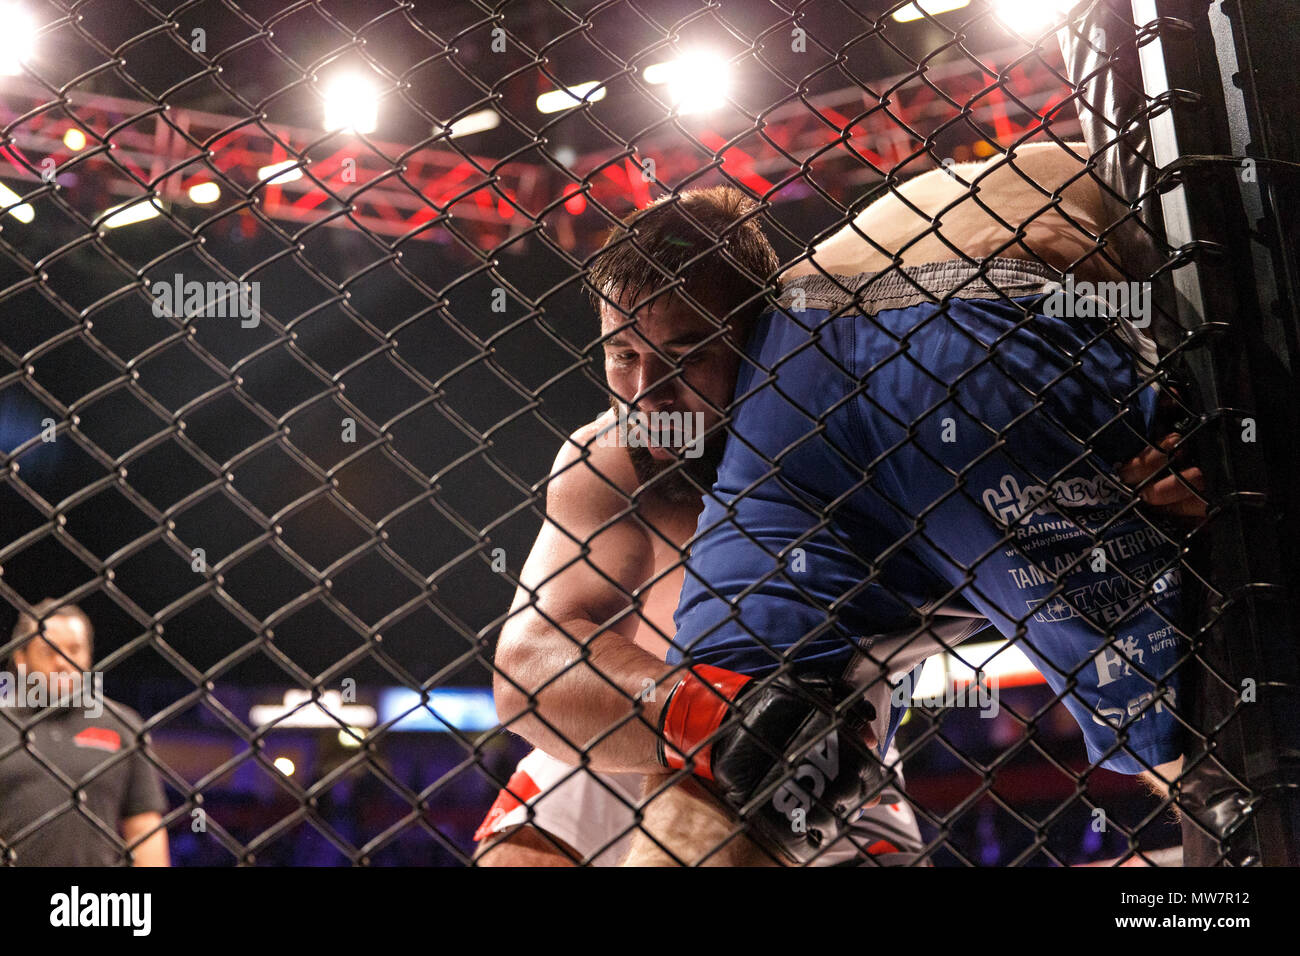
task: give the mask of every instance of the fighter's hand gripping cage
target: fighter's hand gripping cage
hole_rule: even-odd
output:
[[[651,584],[683,576],[678,641],[657,704],[696,663],[789,683],[832,658],[850,683],[808,707],[867,761],[859,699],[892,720],[904,779],[889,796],[920,820],[919,864],[1132,861],[1181,842],[1188,863],[1298,862],[1296,558],[1279,544],[1296,538],[1295,290],[1296,132],[1262,104],[1285,93],[1297,40],[1269,33],[1266,4],[1176,0],[913,3],[468,2],[142,3],[29,3],[34,52],[1,78],[0,297],[0,591],[14,618],[49,596],[89,613],[109,696],[145,713],[148,735],[128,744],[163,775],[177,863],[471,863],[474,827],[499,789],[528,802],[511,773],[529,727],[555,735],[564,673],[590,667],[592,641],[645,612]],[[736,227],[757,222],[792,273],[754,276],[743,309],[760,313],[727,418],[707,434],[723,463],[690,550],[611,478],[619,519],[634,515],[655,553],[653,579],[587,628],[552,619],[520,574],[544,518],[555,451],[620,396],[606,378],[588,268],[606,235],[637,249],[636,212],[716,184],[746,193],[747,212],[665,267],[642,301],[674,287],[722,332],[725,320],[684,273],[743,268],[727,250]],[[0,764],[23,758],[67,785],[68,801],[0,840],[3,859],[19,863],[33,832],[77,814],[126,855],[123,836],[76,801],[76,782],[14,730],[31,716],[0,707]],[[761,739],[771,770],[733,792],[811,812],[819,797],[803,725]],[[533,687],[494,655],[501,626],[531,612],[571,638],[553,678]],[[812,250],[884,197],[921,223],[910,231],[840,233],[881,267],[847,272]],[[649,700],[608,680],[618,719],[558,754],[584,776],[600,743],[639,721]],[[1184,757],[1164,797],[1098,768],[1137,772],[1176,752]],[[955,199],[918,207],[902,184],[935,168],[949,171]],[[718,695],[719,709],[695,753],[760,719]],[[818,862],[820,844],[785,853],[753,826],[753,799],[733,827],[788,862]],[[503,726],[481,708],[492,680],[525,701]],[[985,217],[979,250],[946,240],[962,208]],[[581,565],[607,523],[559,529]],[[798,533],[749,522],[779,492]],[[807,373],[836,395],[815,408],[784,387]],[[1070,157],[1069,176],[1043,185],[1031,157]],[[970,667],[999,707],[961,706]],[[658,787],[691,776],[686,758],[668,761]],[[1066,261],[1034,261],[1047,231]],[[1138,454],[1151,466],[1126,483],[1120,462]],[[1160,509],[1156,488],[1183,501],[1191,517]],[[682,376],[689,349],[667,357],[664,377]],[[1097,215],[1081,218],[1071,194],[1095,195]],[[928,655],[927,685],[898,689]],[[866,789],[845,799],[841,816],[873,801]],[[1009,221],[999,189],[1022,196]],[[881,765],[860,779],[892,785]]]

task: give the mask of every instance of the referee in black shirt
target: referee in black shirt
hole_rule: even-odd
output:
[[[169,866],[168,838],[161,820],[166,804],[158,774],[144,755],[139,714],[102,696],[100,679],[91,675],[93,627],[81,608],[46,600],[32,608],[43,621],[23,613],[13,631],[12,672],[0,672],[0,864],[36,866]]]

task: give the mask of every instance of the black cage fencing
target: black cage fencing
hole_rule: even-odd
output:
[[[1228,0],[616,2],[29,2],[7,12],[0,183],[0,586],[12,627],[0,641],[0,850],[6,863],[353,864],[1244,865],[1297,863],[1296,508],[1297,134],[1285,111],[1299,38],[1277,3]]]

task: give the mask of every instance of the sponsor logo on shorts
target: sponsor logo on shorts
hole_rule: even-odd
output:
[[[1145,652],[1138,646],[1136,637],[1129,636],[1123,639],[1111,642],[1098,651],[1094,659],[1098,678],[1098,687],[1102,687],[1133,673],[1133,665],[1142,666]]]
[[[1084,547],[1064,553],[1046,555],[1034,562],[1025,562],[1005,568],[1007,575],[1018,590],[1034,589],[1056,582],[1061,576],[1090,571],[1100,573],[1104,571],[1106,558],[1113,562],[1129,561],[1166,542],[1166,535],[1154,528],[1143,528],[1101,541],[1088,541]],[[1006,552],[1006,556],[1025,558],[1022,554],[1013,550]]]
[[[1165,688],[1161,691],[1147,692],[1129,700],[1122,706],[1102,706],[1103,701],[1099,701],[1093,711],[1092,718],[1094,723],[1116,729],[1153,715],[1165,712],[1166,708],[1171,712],[1176,706],[1176,691],[1172,688]]]
[[[1077,612],[1065,598],[1058,597],[1041,606],[1034,614],[1033,618],[1037,623],[1059,623],[1078,616]],[[1033,601],[1026,601],[1027,605],[1031,610],[1038,606],[1039,602]]]
[[[1184,638],[1174,626],[1170,625],[1163,628],[1150,632],[1146,636],[1150,649],[1153,653],[1157,653],[1168,648],[1177,648]]]
[[[1040,600],[1026,600],[1027,609],[1033,612],[1033,619],[1040,623],[1058,623],[1082,616],[1095,623],[1114,624],[1149,602],[1161,601],[1179,594],[1181,581],[1179,569],[1173,568],[1157,574],[1164,562],[1155,561],[1140,566],[1131,572],[1129,577],[1114,575],[1068,590],[1062,595],[1045,602]],[[1149,587],[1143,584],[1149,580]]]
[[[1058,480],[1052,484],[1050,490],[1041,484],[1028,484],[1022,488],[1016,476],[1004,475],[1000,480],[998,487],[985,489],[981,497],[986,510],[994,517],[1005,524],[1011,524],[1026,515],[1055,513],[1060,508],[1081,508],[1108,505],[1126,500],[1124,492],[1115,482],[1103,476],[1094,479],[1075,477]]]

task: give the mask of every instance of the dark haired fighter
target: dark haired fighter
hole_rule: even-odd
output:
[[[578,762],[583,749],[591,769],[648,774],[690,765],[714,794],[680,786],[650,805],[655,827],[677,828],[707,847],[695,857],[713,862],[751,862],[757,849],[743,838],[724,842],[739,831],[711,797],[719,791],[757,792],[781,756],[765,738],[722,728],[734,697],[742,713],[755,720],[774,713],[790,728],[805,725],[844,687],[762,686],[725,667],[669,668],[627,638],[635,619],[627,599],[636,591],[644,598],[647,569],[628,558],[645,552],[646,541],[676,550],[654,521],[609,520],[629,511],[625,493],[602,479],[591,484],[608,502],[609,518],[584,523],[579,515],[553,517],[533,553],[516,606],[498,649],[497,708],[508,725],[547,752]],[[621,398],[640,409],[701,411],[715,422],[728,397],[715,379],[705,383],[698,370],[715,362],[740,368],[736,322],[709,323],[689,340],[680,338],[665,319],[672,311],[649,303],[630,325],[624,315],[646,297],[641,288],[621,289],[614,275],[601,290],[610,301],[602,311],[610,385]],[[856,223],[888,243],[911,244],[902,260],[928,255],[953,234],[996,245],[1008,242],[984,209],[952,196],[957,181],[931,174],[911,183],[868,209]],[[1023,223],[1043,202],[1022,176],[1056,190],[1081,164],[1075,156],[1032,147],[1021,150],[1016,163],[957,171],[982,176],[988,192],[998,197],[1000,214]],[[954,643],[983,623],[983,615],[968,604],[953,600],[937,615],[935,606],[911,608],[925,613],[926,653]],[[1026,231],[1020,255],[1043,254],[1056,242],[1055,259],[1073,261],[1083,253],[1058,214],[1042,217]],[[817,249],[817,263],[829,271],[863,256],[850,228]],[[879,738],[888,730],[871,707],[853,713],[856,735]],[[1067,191],[1065,209],[1081,215],[1096,199],[1085,180]],[[581,598],[582,588],[552,588],[557,572],[585,577],[602,599]],[[669,475],[683,475],[686,457],[661,446],[659,457]],[[927,207],[948,208],[943,239],[931,238]],[[568,448],[557,463],[556,478],[572,471],[583,456],[581,448]],[[665,276],[681,275],[688,293],[694,277],[682,273],[682,264],[663,263]],[[1149,454],[1138,466],[1148,475],[1164,463]],[[596,563],[581,557],[584,545],[605,556]],[[881,668],[889,677],[908,672],[900,666]],[[718,827],[700,829],[695,811]],[[844,834],[830,848],[840,850],[853,839]],[[619,385],[624,365],[635,373]],[[818,860],[829,851],[822,846],[810,856]],[[672,805],[679,793],[688,806]],[[671,845],[672,833],[656,836]],[[908,213],[909,202],[925,214]],[[620,341],[614,330],[632,333]],[[786,633],[797,634],[794,618]],[[576,443],[590,446],[590,434]],[[620,541],[634,527],[638,535]]]
[[[537,697],[544,714],[554,705],[571,707],[612,726],[628,713],[631,701],[613,685],[624,661],[653,666],[636,688],[636,696],[653,706],[655,678],[662,673],[682,581],[682,564],[726,437],[717,425],[734,389],[744,335],[757,314],[762,286],[777,267],[777,257],[753,217],[758,207],[736,189],[716,188],[692,191],[634,214],[627,230],[616,229],[588,275],[595,288],[616,289],[628,313],[670,275],[681,275],[703,308],[697,310],[678,294],[656,297],[635,312],[635,322],[597,296],[612,409],[574,434],[561,450],[547,484],[547,519],[522,574],[523,584],[497,650],[499,708],[516,693],[508,678],[518,671],[527,679],[527,657],[542,653],[562,671]],[[617,752],[651,729],[638,722],[617,730],[604,742],[553,736],[523,759],[478,831],[478,865],[566,865],[585,860],[602,866],[619,862],[632,840],[644,779],[639,767],[624,764]],[[923,846],[912,810],[895,790],[853,822],[854,840],[819,858],[819,866],[865,859],[889,866],[912,861]],[[510,727],[530,738],[545,724],[527,713]],[[710,250],[712,236],[725,233],[734,266]],[[587,744],[591,768],[632,771],[599,773],[584,767],[572,744]]]

